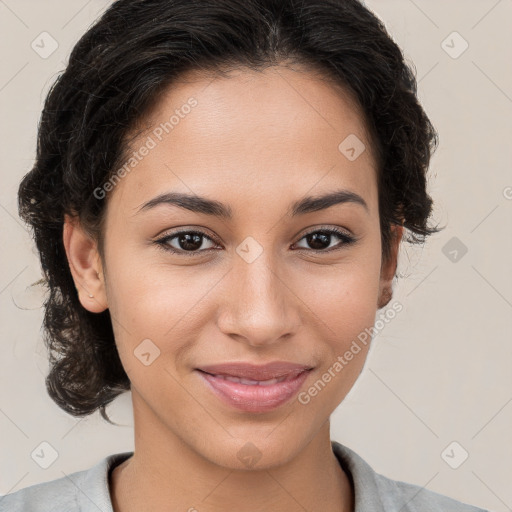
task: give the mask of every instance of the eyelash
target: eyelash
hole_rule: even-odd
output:
[[[215,243],[218,243],[205,233],[198,230],[184,230],[166,235],[163,237],[154,241],[158,248],[170,253],[181,255],[194,257],[203,252],[214,250],[213,248],[194,251],[190,251],[180,250],[170,247],[168,243],[171,240],[183,234],[197,234]],[[299,252],[303,251],[316,253],[317,254],[328,253],[342,249],[347,246],[355,243],[357,239],[343,231],[336,228],[322,228],[305,233],[299,240],[299,241],[312,234],[319,233],[338,236],[343,241],[336,246],[326,249],[320,250],[300,248]]]

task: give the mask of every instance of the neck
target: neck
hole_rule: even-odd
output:
[[[134,455],[111,471],[110,488],[114,512],[129,512],[147,509],[156,512],[190,511],[213,512],[229,509],[251,512],[267,510],[279,510],[300,511],[321,509],[325,512],[350,512],[354,509],[352,488],[349,480],[332,451],[329,427],[329,420],[325,422],[312,440],[290,460],[262,469],[233,469],[213,463],[180,439],[167,427],[150,416],[134,414],[135,442]],[[140,406],[133,409],[140,412]]]

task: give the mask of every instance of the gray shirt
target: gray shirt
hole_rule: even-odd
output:
[[[73,473],[65,477],[27,487],[16,492],[0,497],[0,512],[113,512],[109,489],[109,472],[116,466],[131,456],[133,451],[108,455],[91,468]],[[415,485],[393,480],[377,473],[356,453],[338,442],[332,441],[333,451],[353,485],[355,497],[355,512],[378,512],[387,511],[392,512],[490,512],[463,503]]]

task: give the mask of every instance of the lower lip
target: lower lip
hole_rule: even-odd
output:
[[[310,373],[310,370],[306,370],[291,380],[267,386],[253,385],[247,385],[226,380],[197,370],[212,391],[225,403],[238,409],[248,412],[266,412],[274,409],[287,402],[296,394]]]

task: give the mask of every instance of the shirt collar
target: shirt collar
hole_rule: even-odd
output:
[[[76,485],[78,489],[77,494],[77,499],[80,512],[113,512],[112,504],[109,487],[109,475],[111,470],[128,458],[133,455],[133,452],[123,452],[110,455],[104,458],[94,466],[87,471],[81,473],[82,479]]]
[[[381,499],[381,495],[376,477],[378,475],[369,464],[356,453],[350,449],[336,441],[331,441],[333,451],[345,473],[351,481],[354,493],[354,512],[380,512],[386,509]]]

